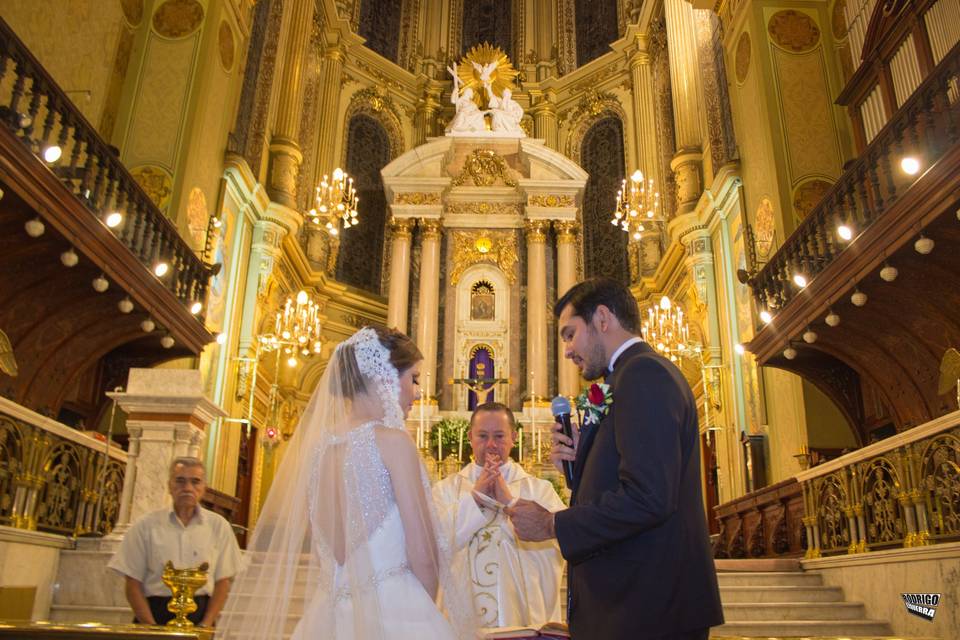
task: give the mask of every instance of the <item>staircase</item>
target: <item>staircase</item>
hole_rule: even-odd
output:
[[[711,636],[772,637],[780,636],[801,637],[830,636],[834,637],[867,636],[892,636],[892,629],[887,622],[867,619],[863,603],[845,602],[841,588],[824,585],[820,573],[800,571],[798,560],[717,560],[717,567],[725,624],[711,630]]]

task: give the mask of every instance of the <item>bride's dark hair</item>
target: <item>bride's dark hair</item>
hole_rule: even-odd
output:
[[[381,344],[388,350],[390,362],[400,375],[419,361],[423,359],[423,355],[413,340],[405,334],[395,329],[378,326],[370,326],[376,333]],[[353,398],[356,394],[366,392],[366,387],[364,378],[358,367],[353,345],[342,345],[338,365],[339,369],[338,374],[331,381],[339,380],[339,389],[333,389],[338,395],[348,398]]]

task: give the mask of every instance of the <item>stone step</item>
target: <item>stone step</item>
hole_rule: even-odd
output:
[[[751,572],[768,572],[791,571],[800,571],[801,567],[800,558],[758,558],[754,559],[715,559],[714,561],[717,572],[738,572],[742,571]]]
[[[865,611],[863,603],[849,602],[780,602],[776,603],[724,603],[723,608],[725,620],[729,623],[736,622],[782,620],[856,620],[865,618]]]
[[[821,574],[814,572],[737,572],[735,573],[718,573],[718,579],[720,587],[729,586],[822,586],[822,579]]]
[[[818,636],[846,637],[857,636],[892,636],[892,630],[888,623],[869,620],[804,620],[802,621],[756,621],[727,623],[711,630],[711,636],[738,636],[770,638],[780,636],[795,638],[806,638]]]
[[[724,604],[731,603],[777,603],[800,602],[838,602],[843,600],[841,588],[828,586],[722,586],[720,590],[721,600]]]
[[[79,623],[130,624],[134,617],[132,610],[127,606],[72,605],[52,604],[50,612],[50,618],[51,622]]]

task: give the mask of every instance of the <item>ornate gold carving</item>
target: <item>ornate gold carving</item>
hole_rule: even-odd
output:
[[[0,330],[0,372],[15,378],[18,374],[18,368],[12,345],[6,333]]]
[[[577,94],[593,90],[607,79],[621,72],[621,62],[614,62],[593,73],[587,78],[576,84],[571,87],[571,93]]]
[[[389,88],[396,91],[400,91],[404,88],[399,82],[385,75],[378,70],[370,66],[361,60],[357,60],[356,63],[357,68],[369,75],[377,82],[376,88]]]
[[[483,246],[488,250],[481,252],[477,245],[477,232],[465,231],[455,231],[451,233],[454,247],[453,258],[453,266],[449,276],[452,284],[457,284],[466,269],[475,264],[482,263],[494,264],[501,269],[511,284],[516,283],[516,275],[514,269],[518,259],[517,235],[511,231],[488,231],[483,234],[490,242],[489,248]]]
[[[513,203],[492,203],[483,201],[481,202],[460,202],[448,203],[446,206],[446,213],[457,215],[469,214],[480,215],[491,215],[495,214],[506,215],[521,215],[520,205]]]
[[[393,100],[383,86],[378,85],[359,90],[353,94],[345,115],[344,121],[348,126],[344,126],[342,149],[347,149],[347,137],[349,133],[349,122],[355,115],[362,114],[367,115],[376,120],[383,125],[390,143],[390,158],[395,158],[403,152],[404,144],[403,129],[399,112]]]
[[[395,201],[396,204],[419,205],[433,205],[440,204],[441,200],[441,194],[437,193],[419,192],[406,192],[397,194]]]
[[[204,17],[204,8],[197,0],[166,0],[159,8],[153,16],[153,26],[156,32],[162,36],[169,38],[180,38],[189,35],[201,25]]]
[[[735,69],[738,82],[742,84],[745,80],[749,71],[751,59],[751,42],[749,33],[744,31],[741,35],[738,41],[735,56]]]
[[[763,196],[758,207],[755,218],[755,232],[757,256],[761,262],[766,262],[772,251],[774,243],[775,225],[773,204],[769,198]]]
[[[550,225],[550,220],[527,220],[525,223],[525,235],[528,244],[540,244],[545,243],[546,237],[546,231]]]
[[[161,167],[153,165],[142,165],[129,170],[132,176],[150,199],[162,212],[166,212],[172,191],[173,180],[171,175]]]
[[[453,181],[453,186],[459,186],[464,184],[468,177],[472,180],[474,186],[492,186],[499,181],[507,186],[516,187],[518,182],[511,176],[511,172],[504,159],[492,149],[476,149],[468,156],[460,173]]]
[[[443,228],[440,220],[436,219],[422,219],[420,223],[422,238],[425,240],[432,240],[439,239]]]
[[[570,131],[566,144],[566,156],[579,163],[583,138],[591,126],[598,120],[605,117],[614,116],[625,122],[625,113],[618,99],[614,94],[607,92],[592,90],[582,98],[572,113],[563,112],[558,117],[558,127],[565,121],[570,120]]]
[[[528,196],[528,206],[551,207],[571,207],[576,205],[573,197],[569,195],[537,194]]]
[[[460,61],[456,70],[461,83],[461,92],[468,88],[473,90],[475,103],[483,109],[487,108],[488,97],[479,71],[474,67],[474,63],[485,69],[490,68],[489,76],[492,92],[497,96],[502,96],[505,89],[515,91],[514,81],[518,74],[507,55],[499,48],[485,42],[471,48]]]
[[[578,226],[576,222],[571,220],[572,221],[554,221],[554,228],[558,244],[571,244],[576,242],[576,237]]]
[[[130,26],[135,27],[139,25],[143,17],[144,9],[143,0],[121,0],[121,7],[125,17]]]
[[[220,25],[218,35],[218,41],[220,60],[224,68],[228,72],[232,70],[235,56],[235,49],[234,38],[232,29],[227,21],[223,20]]]
[[[783,10],[776,13],[772,16],[768,24],[768,32],[772,41],[779,46],[787,50],[798,53],[811,49],[817,45],[820,39],[820,30],[816,23],[807,14],[794,10]]]
[[[412,218],[399,218],[393,217],[390,222],[390,230],[394,238],[405,238],[410,239],[412,230],[416,220]]]
[[[802,184],[794,191],[793,205],[794,211],[798,222],[803,221],[823,198],[832,186],[832,183],[821,179],[813,179]]]

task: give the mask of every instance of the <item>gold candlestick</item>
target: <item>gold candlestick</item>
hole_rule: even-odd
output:
[[[194,623],[186,617],[190,614],[195,612],[198,608],[193,598],[195,591],[206,584],[209,564],[205,562],[198,567],[179,569],[175,569],[171,561],[166,562],[162,576],[162,581],[173,593],[167,607],[170,612],[174,614],[175,618],[167,622],[167,626],[183,629],[194,627]]]

